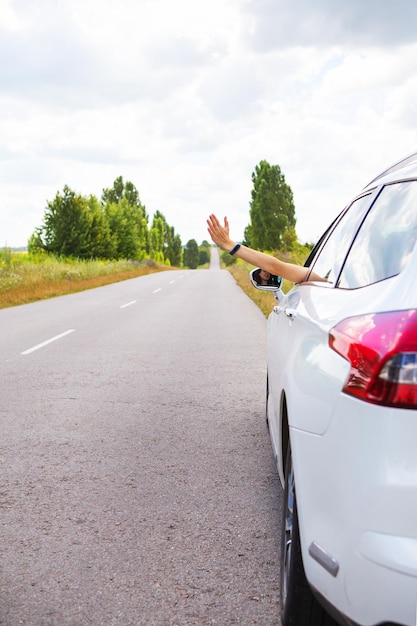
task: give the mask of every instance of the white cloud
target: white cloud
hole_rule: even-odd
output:
[[[245,0],[246,10],[250,20],[250,32],[252,45],[258,50],[283,49],[293,46],[312,46],[316,48],[324,48],[335,45],[354,48],[377,45],[384,48],[415,41],[415,24],[417,20],[417,5],[411,0],[398,0],[394,6],[389,0],[352,0],[348,2],[331,0],[300,0],[290,3],[285,0]]]
[[[417,36],[414,32],[416,9],[413,0],[399,0],[395,10],[386,0],[340,3],[336,10],[333,2],[299,0],[295,5],[279,0],[213,0],[209,4],[185,0],[75,0],[52,3],[48,0],[0,0],[0,245],[24,245],[35,227],[41,224],[46,203],[66,184],[80,193],[98,195],[120,175],[135,184],[150,215],[160,209],[184,241],[207,238],[205,221],[209,211],[229,216],[233,235],[239,240],[248,221],[252,171],[262,158],[279,165],[294,193],[299,239],[314,241],[355,193],[382,169],[417,148],[415,66],[417,54]]]

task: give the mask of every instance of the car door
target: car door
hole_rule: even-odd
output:
[[[282,479],[285,449],[282,440],[283,408],[285,404],[290,427],[303,429],[319,434],[326,428],[335,394],[340,393],[341,383],[346,375],[346,365],[328,349],[328,332],[337,316],[335,312],[348,306],[349,291],[334,289],[342,266],[356,233],[366,214],[371,202],[371,193],[360,197],[345,211],[318,248],[316,255],[312,255],[309,260],[315,273],[323,277],[325,281],[298,284],[275,306],[268,319],[268,419],[273,448],[278,462],[278,468]]]

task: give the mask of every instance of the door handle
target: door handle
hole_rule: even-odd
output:
[[[292,320],[296,318],[297,314],[297,311],[294,309],[290,308],[286,308],[284,311],[284,312],[287,317],[288,318]]]

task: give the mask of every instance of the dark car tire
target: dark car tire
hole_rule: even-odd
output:
[[[302,558],[299,531],[293,467],[290,445],[288,448],[286,467],[282,527],[281,560],[281,620],[282,626],[336,626],[336,622],[327,614],[318,602],[312,592],[306,578]]]

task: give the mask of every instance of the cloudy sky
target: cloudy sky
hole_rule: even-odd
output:
[[[299,240],[314,241],[346,203],[378,172],[417,149],[417,2],[409,0],[211,0],[0,0],[0,246],[24,246],[33,230],[42,223],[46,205],[65,184],[81,194],[99,196],[119,175],[135,184],[150,216],[159,209],[184,241],[208,239],[205,221],[208,214],[228,215],[233,238],[240,239],[249,220],[251,173],[262,159],[280,167],[294,194]]]

